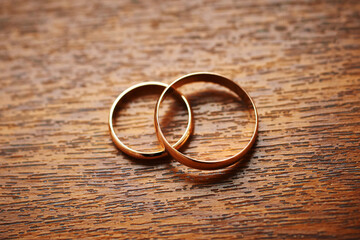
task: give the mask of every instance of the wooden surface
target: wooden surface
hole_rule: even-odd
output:
[[[28,1],[0,0],[0,238],[44,239],[115,238],[213,239],[228,238],[273,239],[358,239],[360,235],[360,13],[360,1],[129,1]],[[234,80],[249,92],[257,104],[260,120],[258,140],[252,152],[238,165],[228,169],[206,172],[187,168],[170,159],[159,161],[137,161],[120,153],[113,145],[108,132],[107,121],[110,106],[119,93],[134,84],[144,81],[160,81],[168,83],[185,74],[197,71],[210,71],[220,73]],[[210,85],[195,84],[184,90],[192,104],[195,116],[195,135],[183,151],[194,156],[216,159],[235,153],[244,145],[252,127],[251,111],[229,93]],[[116,119],[118,135],[136,149],[153,149],[157,147],[152,122],[152,104],[156,99],[156,93],[142,97],[138,96],[124,105]],[[163,104],[168,107],[164,123],[167,134],[173,139],[180,135],[186,121],[186,111],[178,104]]]

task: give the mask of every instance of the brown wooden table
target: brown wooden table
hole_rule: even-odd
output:
[[[45,239],[123,238],[206,239],[235,238],[266,239],[359,239],[360,233],[360,1],[131,1],[28,1],[0,0],[0,238]],[[139,161],[126,156],[117,150],[110,139],[107,123],[109,109],[116,96],[131,85],[145,81],[171,82],[182,75],[198,71],[217,72],[233,80],[246,89],[256,102],[260,116],[259,135],[255,146],[239,165],[216,171],[200,171],[183,166],[170,158],[153,161]],[[195,114],[195,131],[190,143],[181,151],[205,159],[218,159],[235,153],[245,145],[254,122],[249,109],[222,88],[197,83],[185,89]],[[117,131],[126,143],[139,149],[157,149],[152,120],[153,106],[158,96],[149,90],[146,96],[136,95],[120,109],[116,119]],[[174,140],[181,135],[186,119],[186,111],[176,102],[163,105],[169,109],[163,124],[170,139]]]

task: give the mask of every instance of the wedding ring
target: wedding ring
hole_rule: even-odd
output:
[[[223,168],[234,164],[249,151],[255,142],[258,131],[258,114],[254,102],[247,92],[234,82],[233,81],[222,76],[214,73],[199,72],[186,75],[174,81],[172,84],[168,85],[162,93],[156,104],[154,118],[155,125],[157,136],[161,144],[165,149],[173,158],[187,166],[198,169],[207,170],[213,170]],[[236,93],[243,101],[250,103],[254,110],[255,120],[255,127],[252,136],[246,146],[241,151],[234,155],[225,159],[208,161],[192,158],[180,152],[169,144],[162,131],[159,120],[159,111],[161,102],[164,100],[166,94],[170,92],[170,90],[176,90],[180,87],[191,82],[209,82],[221,85]]]
[[[113,125],[113,116],[116,108],[119,103],[123,100],[126,95],[135,90],[142,88],[158,88],[161,90],[165,89],[168,85],[163,83],[157,82],[144,82],[146,83],[141,83],[133,86],[127,89],[120,94],[116,99],[112,105],[109,116],[108,123],[109,128],[111,137],[115,145],[122,151],[128,155],[140,159],[157,159],[166,156],[167,154],[164,149],[159,151],[149,152],[144,152],[135,150],[125,145],[117,136],[114,130]],[[172,147],[176,149],[180,148],[187,140],[191,134],[193,129],[193,120],[192,111],[190,106],[187,100],[183,95],[176,91],[175,90],[175,94],[180,97],[185,104],[188,112],[188,121],[187,126],[183,135]]]

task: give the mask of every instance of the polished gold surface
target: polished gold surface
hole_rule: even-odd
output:
[[[256,107],[254,102],[247,92],[234,82],[233,81],[222,76],[214,73],[199,72],[186,75],[178,79],[169,85],[163,92],[158,100],[156,105],[154,119],[157,136],[161,144],[165,149],[173,158],[182,163],[190,167],[198,169],[206,170],[210,170],[223,168],[231,165],[239,161],[251,148],[255,142],[258,131],[258,115]],[[227,88],[237,94],[242,100],[250,103],[254,110],[255,120],[255,124],[253,133],[248,143],[241,151],[234,155],[230,157],[224,159],[207,161],[197,159],[187,156],[176,149],[169,143],[164,135],[160,125],[159,116],[160,105],[163,100],[168,93],[172,90],[176,90],[183,85],[198,81],[209,82],[218,84],[223,86]]]
[[[150,152],[146,152],[135,150],[131,148],[126,145],[119,139],[114,130],[113,121],[115,110],[126,96],[130,93],[137,90],[141,88],[157,88],[164,89],[169,85],[159,82],[143,82],[145,83],[140,83],[133,86],[129,88],[124,91],[119,95],[111,106],[109,115],[108,124],[110,132],[111,137],[113,141],[117,148],[118,148],[123,152],[132,157],[140,159],[155,159],[162,158],[168,154],[163,150]],[[177,149],[181,147],[187,140],[191,134],[193,127],[193,120],[191,108],[186,98],[182,94],[175,92],[182,99],[186,106],[188,113],[188,123],[184,133],[180,139],[175,143],[173,147]]]

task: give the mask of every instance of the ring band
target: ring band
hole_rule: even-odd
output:
[[[149,152],[143,152],[135,150],[125,145],[117,136],[114,130],[113,125],[113,118],[114,112],[117,106],[125,96],[136,89],[143,88],[153,87],[160,88],[161,90],[165,89],[169,85],[159,82],[146,82],[144,83],[137,84],[127,89],[120,94],[116,99],[112,105],[109,116],[108,123],[109,128],[111,137],[114,143],[120,150],[129,155],[135,158],[142,159],[156,159],[161,158],[167,155],[165,149],[159,151]],[[188,121],[187,126],[183,135],[172,147],[176,149],[180,148],[187,140],[190,136],[192,132],[193,128],[193,117],[191,108],[187,100],[183,95],[176,91],[175,90],[176,95],[182,99],[186,106],[188,113]]]
[[[165,89],[162,93],[156,104],[154,118],[155,125],[157,136],[161,144],[165,149],[173,158],[187,166],[198,169],[207,170],[213,170],[223,168],[231,165],[235,163],[249,151],[255,142],[258,131],[258,116],[256,107],[253,101],[247,92],[234,82],[233,81],[222,76],[214,73],[199,72],[186,75],[176,80]],[[239,152],[233,156],[223,159],[219,160],[207,161],[195,159],[187,156],[177,150],[171,146],[165,137],[161,129],[159,118],[159,111],[161,102],[163,101],[166,94],[171,90],[175,90],[180,87],[186,84],[193,82],[200,82],[198,81],[215,83],[223,86],[227,88],[237,94],[241,99],[250,102],[254,110],[255,120],[255,126],[254,131],[250,140],[244,148]]]

